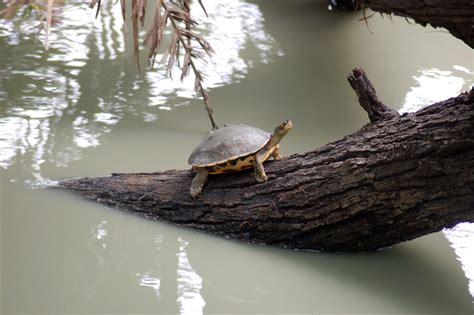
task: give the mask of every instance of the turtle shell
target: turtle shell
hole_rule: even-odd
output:
[[[224,162],[229,161],[257,152],[269,141],[271,134],[258,128],[241,124],[227,125],[223,127],[212,131],[203,139],[202,143],[197,146],[191,154],[188,160],[188,164],[200,167],[210,166]]]

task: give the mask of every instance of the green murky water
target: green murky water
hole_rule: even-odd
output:
[[[62,11],[63,22],[53,27],[50,52],[43,51],[42,38],[36,41],[34,23],[0,25],[0,311],[5,314],[22,313],[269,313],[472,314],[474,298],[474,225],[466,224],[376,253],[364,254],[328,254],[297,252],[236,242],[140,218],[80,199],[70,194],[41,188],[49,180],[123,172],[150,171],[187,168],[186,158],[210,127],[201,103],[192,92],[193,78],[183,82],[164,78],[163,72],[149,71],[137,76],[131,50],[127,49],[121,31],[121,18],[118,6],[104,5],[104,15],[97,21],[84,5],[67,4]],[[474,55],[472,50],[443,31],[407,24],[404,19],[374,17],[369,20],[370,32],[357,16],[328,10],[325,1],[280,1],[234,2],[205,1],[210,18],[200,15],[203,30],[216,52],[206,71],[211,100],[218,123],[240,122],[271,130],[281,121],[291,118],[295,128],[282,145],[283,153],[304,152],[355,131],[368,121],[345,78],[355,65],[365,68],[383,102],[400,111],[413,111],[424,105],[454,96],[474,84]]]

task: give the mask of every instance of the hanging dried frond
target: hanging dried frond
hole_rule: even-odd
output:
[[[190,0],[181,0],[179,2],[172,2],[166,3],[162,0],[157,0],[154,20],[149,29],[146,35],[144,43],[149,48],[148,61],[153,65],[160,48],[163,43],[164,31],[167,23],[169,20],[172,31],[172,35],[168,47],[163,53],[161,63],[165,63],[168,75],[171,75],[173,67],[177,64],[181,69],[181,81],[189,74],[191,69],[195,76],[195,91],[203,97],[204,104],[212,125],[213,130],[218,128],[212,116],[208,94],[203,85],[204,78],[203,74],[196,65],[195,60],[204,60],[205,54],[210,55],[213,51],[211,45],[199,34],[192,29],[199,23],[190,16]],[[184,56],[180,60],[180,52],[182,48]]]
[[[163,36],[167,18],[161,12],[161,2],[164,0],[156,0],[156,7],[153,21],[145,37],[144,44],[149,47],[149,52],[148,57],[150,65],[153,66],[155,61],[158,50],[161,45],[163,40]]]
[[[182,6],[185,12],[189,15],[190,15],[190,0],[180,0]],[[184,21],[186,30],[191,31],[191,21]],[[188,45],[190,46],[191,44],[191,39],[189,38],[187,38]]]
[[[200,5],[206,16],[207,18],[208,16],[208,14],[201,0],[198,0],[198,2]]]

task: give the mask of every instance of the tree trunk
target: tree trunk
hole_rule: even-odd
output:
[[[146,174],[115,174],[109,177],[70,179],[60,182],[59,187],[79,193],[86,198],[135,212],[150,218],[164,220],[181,225],[247,241],[298,249],[340,251],[360,251],[375,250],[431,233],[467,221],[474,222],[474,89],[458,96],[432,105],[417,112],[400,115],[378,101],[374,89],[362,69],[354,69],[349,80],[372,121],[357,132],[310,152],[292,155],[285,160],[265,163],[269,182],[258,184],[250,171],[211,176],[200,199],[193,200],[188,193],[193,174],[188,170],[182,171],[173,170]]]
[[[424,26],[430,24],[434,27],[442,27],[448,30],[454,36],[460,39],[472,48],[474,48],[474,2],[470,0],[358,0],[356,1],[364,7],[367,7],[374,11],[390,14],[393,14],[413,19],[415,22]]]

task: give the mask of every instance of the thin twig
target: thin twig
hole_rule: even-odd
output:
[[[89,3],[89,8],[93,9],[97,4],[96,14],[95,17],[97,20],[100,11],[101,5],[101,0],[91,0],[90,5]]]
[[[367,7],[363,6],[362,7],[363,18],[361,18],[357,21],[364,21],[368,30],[372,35],[373,33],[370,28],[368,23],[368,19],[372,17],[374,14],[374,13],[369,16],[366,15],[366,8]]]

